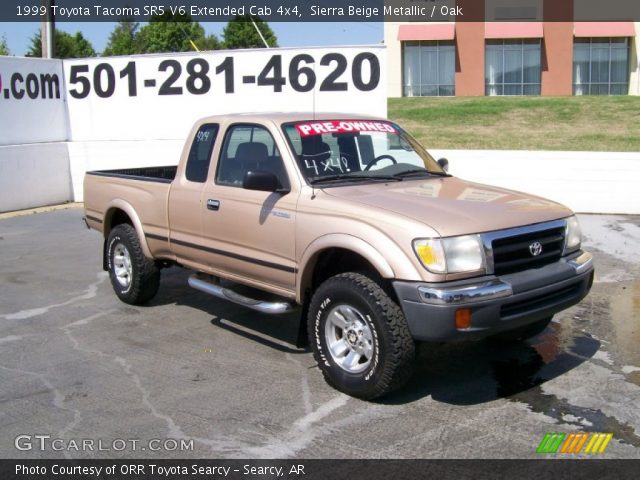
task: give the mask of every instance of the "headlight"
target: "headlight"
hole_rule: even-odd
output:
[[[458,273],[479,271],[485,269],[485,258],[481,240],[479,235],[464,235],[466,236],[453,237],[441,239],[425,239],[415,240],[413,245],[416,253],[422,264],[430,271],[434,273]]]
[[[581,231],[580,226],[578,220],[575,216],[570,216],[572,217],[567,218],[567,222],[565,234],[565,242],[563,255],[566,255],[575,251],[579,249],[581,245]]]
[[[448,273],[454,273],[476,271],[480,270],[484,268],[484,256],[481,239],[478,235],[467,235],[469,236],[454,237],[443,239],[445,254],[447,262],[447,269]]]

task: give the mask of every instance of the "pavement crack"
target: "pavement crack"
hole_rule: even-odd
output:
[[[25,337],[21,336],[14,335],[10,335],[8,336],[7,336],[0,338],[0,344],[18,341],[23,339]]]
[[[110,359],[121,367],[140,393],[142,398],[142,404],[150,411],[151,415],[165,423],[172,439],[177,440],[191,440],[210,447],[212,450],[223,449],[229,445],[229,442],[223,442],[205,438],[195,437],[187,435],[171,416],[163,414],[151,401],[151,394],[143,385],[139,375],[133,372],[131,364],[124,358],[120,356],[105,353],[99,350],[82,347],[79,342],[72,333],[73,328],[87,325],[96,319],[111,313],[111,311],[95,314],[60,327],[71,342],[75,350],[91,355]]]
[[[304,409],[305,414],[310,414],[313,410],[311,399],[311,394],[309,385],[308,374],[307,369],[304,369],[299,360],[295,358],[289,353],[285,353],[285,357],[289,362],[294,364],[297,367],[302,370],[301,377],[301,385],[302,401]]]
[[[24,310],[9,314],[0,315],[0,318],[8,320],[22,320],[42,315],[50,311],[51,309],[63,307],[76,303],[83,300],[88,300],[94,298],[97,294],[98,287],[109,276],[104,272],[97,273],[98,280],[88,286],[86,290],[80,295],[72,298],[62,303],[49,305],[47,306]]]
[[[326,424],[317,428],[312,428],[317,424],[336,410],[346,405],[350,397],[342,394],[322,404],[310,413],[304,415],[293,422],[292,426],[284,435],[270,436],[269,440],[264,445],[258,446],[250,446],[243,452],[250,457],[259,458],[279,458],[292,457],[312,443],[315,438],[332,430],[331,426]]]
[[[263,439],[263,445],[255,446],[251,440],[234,439],[223,436],[216,438],[195,437],[188,435],[172,417],[162,412],[153,402],[151,393],[144,385],[139,375],[133,371],[133,366],[123,357],[82,346],[73,333],[73,329],[87,325],[94,320],[112,312],[101,312],[60,327],[76,350],[94,356],[108,358],[121,368],[140,393],[142,403],[152,416],[162,421],[166,425],[170,438],[178,440],[192,440],[197,443],[208,447],[214,452],[222,452],[238,458],[256,457],[263,458],[276,458],[293,456],[313,442],[317,437],[333,431],[337,425],[349,424],[362,414],[362,412],[344,418],[333,424],[324,424],[319,427],[316,425],[349,402],[350,397],[341,394],[313,409],[311,398],[311,394],[307,375],[302,375],[301,385],[304,414],[292,423],[291,428],[282,435],[275,436],[271,435]],[[290,360],[300,365],[298,361],[289,356]],[[248,432],[253,437],[256,432]]]
[[[53,395],[52,404],[58,409],[72,414],[73,418],[61,429],[57,432],[56,437],[59,438],[63,438],[67,433],[71,431],[79,424],[82,419],[82,416],[80,410],[66,406],[65,403],[65,397],[59,389],[42,373],[9,367],[0,365],[1,369],[12,372],[37,378]],[[66,459],[71,458],[67,451],[62,451]]]

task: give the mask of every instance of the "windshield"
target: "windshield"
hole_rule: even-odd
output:
[[[295,153],[301,170],[309,183],[344,181],[370,181],[394,179],[401,180],[409,176],[446,175],[437,163],[411,136],[395,123],[385,121],[359,120],[311,120],[284,124],[283,129]]]

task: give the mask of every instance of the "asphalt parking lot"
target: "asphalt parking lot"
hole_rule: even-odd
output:
[[[164,270],[160,292],[148,307],[130,307],[114,296],[107,276],[101,269],[101,239],[98,233],[84,229],[80,208],[0,220],[0,457],[7,458],[405,458],[535,458],[537,446],[547,432],[613,432],[613,439],[601,458],[640,458],[640,217],[581,215],[586,247],[596,255],[597,277],[591,294],[579,305],[558,315],[547,330],[527,343],[500,348],[486,342],[441,346],[420,346],[417,372],[405,389],[377,403],[363,402],[338,393],[325,384],[310,353],[293,347],[297,332],[295,317],[267,317],[190,289],[186,284],[187,273],[176,269]],[[74,450],[84,440],[94,441],[94,449]],[[182,440],[193,441],[189,450],[174,448]],[[42,450],[34,435],[50,436]]]

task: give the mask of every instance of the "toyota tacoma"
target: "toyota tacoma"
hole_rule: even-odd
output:
[[[535,196],[471,182],[449,175],[446,160],[436,160],[398,124],[386,120],[347,114],[272,114],[219,115],[199,120],[191,130],[178,165],[88,172],[85,178],[85,222],[104,236],[103,262],[117,296],[128,304],[144,304],[157,293],[163,267],[177,265],[193,271],[188,280],[190,287],[268,315],[300,312],[300,327],[327,382],[340,391],[366,400],[379,397],[401,387],[412,373],[416,342],[444,342],[498,338],[517,341],[542,333],[554,315],[586,297],[594,277],[592,256],[581,249],[580,227],[572,211],[562,205]]]

